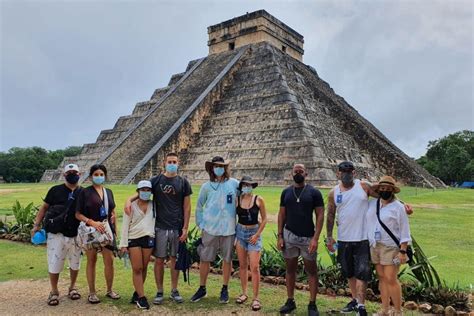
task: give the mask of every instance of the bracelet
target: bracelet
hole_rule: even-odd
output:
[[[39,227],[39,224],[36,224],[36,223],[32,226],[35,227]]]
[[[403,254],[407,254],[407,251],[402,249],[400,249],[399,252]]]

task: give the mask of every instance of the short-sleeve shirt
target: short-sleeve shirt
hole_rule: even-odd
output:
[[[192,194],[192,189],[188,180],[180,176],[170,177],[166,177],[163,173],[150,179],[152,186],[153,197],[156,209],[156,227],[169,230],[179,230],[183,228],[184,220],[184,198]]]
[[[293,186],[290,186],[283,190],[281,195],[280,206],[286,208],[285,228],[292,232],[294,234],[301,237],[310,237],[314,236],[314,228],[315,228],[313,216],[314,209],[318,207],[324,207],[324,203],[321,192],[312,186],[307,184],[305,187],[298,188]],[[299,197],[299,203],[297,200]]]
[[[110,189],[106,189],[108,200],[108,211],[106,216],[101,216],[100,210],[103,205],[105,206],[103,201],[93,186],[90,186],[84,189],[83,189],[79,196],[77,201],[76,210],[85,216],[95,221],[102,221],[107,218],[110,223],[111,212],[116,206],[114,199],[113,193]]]
[[[66,218],[67,222],[66,222],[62,231],[63,235],[69,237],[73,237],[77,236],[77,226],[79,225],[79,221],[77,221],[73,213],[76,209],[77,200],[82,188],[80,186],[75,189],[75,192],[68,187],[64,184],[60,184],[50,188],[44,200],[50,207],[59,206],[59,205],[68,207],[64,209],[64,211],[71,212]],[[69,206],[66,205],[71,197],[71,201]]]
[[[44,202],[48,204],[49,206],[60,205],[66,205],[67,202],[69,198],[69,196],[73,191],[64,184],[62,184],[51,187],[47,193],[46,197],[44,198]],[[74,210],[74,205],[73,208]]]

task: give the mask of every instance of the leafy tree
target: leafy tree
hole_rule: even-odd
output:
[[[463,130],[433,141],[429,141],[426,155],[419,158],[417,162],[433,175],[438,177],[446,183],[469,181],[474,181],[474,131]]]
[[[2,175],[7,182],[38,182],[46,169],[56,169],[65,156],[73,156],[79,154],[81,150],[81,147],[73,147],[68,147],[65,149],[50,151],[40,147],[32,147],[24,148],[14,147],[10,149],[5,153],[0,151],[0,175]]]

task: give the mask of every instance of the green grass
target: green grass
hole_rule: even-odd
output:
[[[473,225],[474,221],[474,191],[469,189],[458,189],[434,190],[409,187],[403,187],[399,197],[406,202],[412,204],[414,208],[414,214],[410,216],[411,231],[427,255],[435,257],[432,262],[442,278],[450,284],[458,282],[463,288],[474,284],[474,275],[468,271],[473,271],[474,253]],[[0,184],[0,218],[4,215],[11,217],[11,207],[16,199],[25,205],[30,202],[40,205],[51,184]],[[275,242],[274,233],[277,229],[275,216],[278,212],[281,187],[258,187],[254,192],[265,199],[271,220],[263,234],[264,247],[268,247]],[[117,206],[117,213],[121,222],[122,207],[127,197],[135,192],[135,185],[109,185],[114,193]],[[319,249],[323,263],[329,264],[329,257],[325,252],[323,244],[324,228],[321,236]],[[193,186],[192,207],[194,208],[199,190],[199,186]],[[326,200],[329,189],[322,189],[323,194]],[[194,222],[193,216],[190,223]]]
[[[47,275],[46,247],[42,246],[36,246],[20,243],[0,240],[0,282],[15,279],[44,279]],[[183,304],[177,305],[166,300],[164,307],[172,309],[173,313],[188,312],[203,312],[222,311],[225,315],[234,312],[250,312],[250,302],[240,307],[233,302],[240,292],[240,283],[238,279],[231,279],[229,290],[231,301],[227,306],[218,303],[219,293],[221,285],[221,277],[216,275],[210,275],[208,282],[208,297],[197,303],[190,303],[189,299],[195,292],[199,284],[199,275],[192,271],[190,285],[185,284],[180,274],[179,287],[181,294],[186,300]],[[128,302],[133,290],[130,269],[125,269],[122,263],[117,258],[115,265],[114,289],[124,297],[117,301],[105,300],[105,281],[103,275],[103,264],[99,257],[97,264],[97,275],[96,284],[99,296],[104,303],[116,305],[121,311],[126,312],[136,308]],[[263,284],[261,290],[260,298],[263,305],[263,312],[275,314],[286,299],[286,290],[284,286],[275,286]],[[319,296],[317,302],[320,310],[325,311],[330,309],[343,307],[347,302],[347,298],[335,298],[324,296]],[[309,292],[297,291],[295,297],[298,307],[298,314],[305,315]],[[149,264],[148,277],[145,287],[146,294],[150,299],[155,295],[156,289],[154,281],[152,264]],[[79,289],[84,296],[87,292],[87,283],[85,275],[85,268],[86,260],[83,256],[82,267],[78,280]],[[169,270],[165,269],[165,296],[169,295],[170,287]],[[378,305],[374,303],[368,303],[368,311],[376,311]],[[154,306],[153,311],[163,311],[163,308]],[[68,278],[67,273],[61,273],[63,279]],[[45,298],[49,289],[44,289]]]

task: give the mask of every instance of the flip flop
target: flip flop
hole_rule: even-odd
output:
[[[57,306],[59,303],[59,293],[56,293],[50,292],[47,302],[48,305],[51,306]]]
[[[247,302],[248,296],[244,294],[242,294],[236,299],[236,303],[239,304],[243,304],[246,300]]]
[[[69,290],[68,297],[72,300],[77,300],[81,298],[81,296],[77,289],[75,288],[70,288]]]
[[[115,291],[110,291],[106,293],[106,296],[112,299],[116,300],[121,298],[119,294],[114,292]]]

